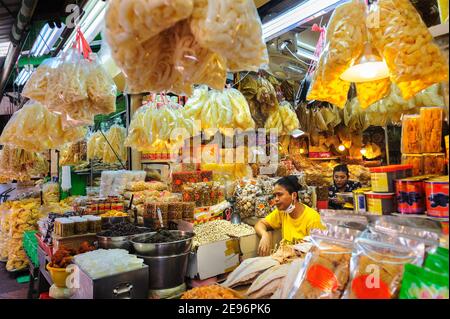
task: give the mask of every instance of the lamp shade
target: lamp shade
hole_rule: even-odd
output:
[[[388,67],[386,63],[377,53],[371,46],[369,43],[366,43],[364,55],[359,59],[359,61],[349,68],[340,76],[342,80],[349,82],[353,82],[357,83],[374,81],[389,77],[389,71]]]

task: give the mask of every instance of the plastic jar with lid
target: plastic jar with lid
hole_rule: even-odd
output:
[[[86,218],[88,222],[88,232],[91,233],[97,233],[101,231],[102,229],[102,220],[100,216],[94,216],[90,215],[88,216],[84,216],[84,218]]]
[[[88,233],[88,221],[86,218],[78,216],[68,217],[75,223],[74,226],[74,233],[77,234],[84,234]]]
[[[395,193],[395,180],[398,179],[397,175],[398,167],[392,165],[390,166],[375,167],[370,169],[372,190],[373,192],[388,193]]]
[[[54,234],[57,236],[62,237],[66,237],[73,236],[75,232],[75,223],[72,219],[61,217],[63,218],[59,218],[55,219],[54,226]]]
[[[395,197],[395,193],[382,193],[369,192],[365,193],[367,202],[367,206],[368,212],[378,215],[384,215],[394,213],[397,211],[397,207]]]

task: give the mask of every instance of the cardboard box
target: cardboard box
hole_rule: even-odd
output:
[[[240,257],[239,243],[239,239],[229,239],[227,240],[220,241],[199,246],[196,251],[190,254],[187,275],[190,278],[197,278],[202,280],[222,274],[230,272],[240,265],[239,255]]]
[[[249,258],[258,257],[258,248],[260,240],[259,236],[256,234],[245,236],[239,238],[239,246],[241,255],[241,259],[244,260]],[[270,232],[272,236],[272,249],[274,249],[282,239],[281,230],[276,230]]]

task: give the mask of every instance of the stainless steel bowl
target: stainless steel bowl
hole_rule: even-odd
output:
[[[129,251],[133,250],[132,249],[132,246],[130,240],[131,236],[132,237],[136,235],[122,236],[113,236],[115,237],[108,236],[104,236],[98,235],[102,233],[103,232],[101,232],[97,234],[98,244],[99,248],[108,249],[125,249]],[[151,232],[151,230],[147,228],[143,227],[137,227],[144,230],[146,230],[147,231],[141,234],[146,234],[150,232]]]
[[[130,238],[130,240],[137,254],[144,256],[170,256],[177,255],[190,252],[192,245],[192,241],[195,233],[182,231],[174,230],[169,231],[181,236],[188,236],[188,238],[181,240],[173,242],[161,243],[144,243],[144,241],[155,234],[157,232],[153,232],[144,234],[135,235]]]
[[[99,248],[108,249],[124,249],[129,251],[131,247],[131,244],[129,240],[129,236],[110,237],[97,235]]]

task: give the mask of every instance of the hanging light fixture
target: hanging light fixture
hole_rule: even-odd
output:
[[[341,75],[341,79],[345,81],[358,83],[362,82],[366,82],[380,80],[389,77],[389,70],[387,65],[385,61],[371,45],[368,41],[365,45],[364,53],[357,63],[356,63],[348,69]]]

